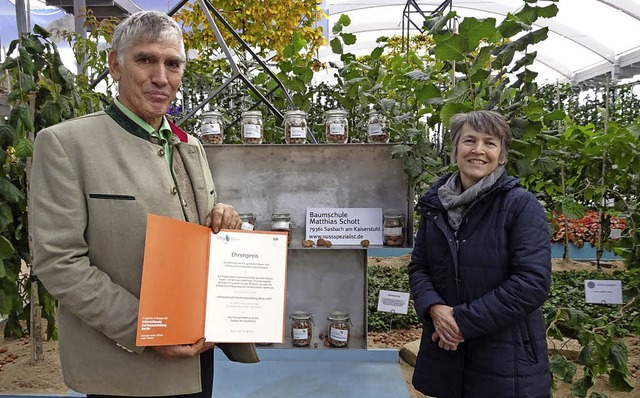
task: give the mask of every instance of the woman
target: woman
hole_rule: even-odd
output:
[[[548,361],[544,320],[540,308],[549,294],[551,269],[550,242],[544,211],[534,196],[519,185],[519,180],[506,174],[504,169],[511,137],[509,126],[500,114],[490,111],[475,111],[457,115],[451,119],[452,157],[459,171],[441,177],[419,201],[416,210],[420,215],[420,224],[408,270],[416,311],[423,323],[423,332],[413,379],[416,389],[428,395],[440,398],[473,397],[549,397],[551,380]]]

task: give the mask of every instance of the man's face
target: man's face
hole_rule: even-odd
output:
[[[156,129],[160,126],[168,107],[173,100],[180,85],[183,73],[184,60],[179,43],[171,41],[139,43],[129,48],[124,55],[124,63],[120,63],[116,54],[112,52],[109,56],[110,73],[114,80],[118,81],[119,93],[118,100],[125,106]]]

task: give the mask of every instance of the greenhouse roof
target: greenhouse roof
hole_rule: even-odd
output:
[[[533,28],[548,27],[550,32],[547,39],[528,49],[537,52],[537,59],[531,69],[538,72],[538,83],[568,82],[577,83],[607,77],[619,80],[640,77],[640,0],[558,0],[559,13],[554,18],[537,20]],[[349,15],[351,23],[344,31],[356,34],[357,42],[344,50],[358,55],[367,54],[377,46],[376,39],[382,36],[402,35],[403,31],[410,36],[418,34],[424,18],[420,12],[427,16],[444,4],[443,0],[428,1],[406,0],[389,1],[381,0],[323,0],[322,7],[329,18],[322,23],[329,41],[333,38],[331,28],[342,14]],[[446,6],[462,17],[495,18],[498,25],[508,13],[515,13],[525,5],[523,0],[453,0]],[[168,12],[179,4],[180,0],[113,0],[116,5],[122,3],[123,10],[130,10],[132,6],[142,9],[153,9]],[[11,22],[15,23],[15,15],[9,16],[14,0],[0,0],[2,23],[1,45],[6,46],[11,39]],[[60,0],[30,0],[32,12],[38,15],[32,18],[42,25],[47,12],[40,9],[47,8],[52,17],[60,18],[60,13],[52,13],[44,4],[66,3]],[[328,45],[319,50],[319,58],[325,62],[339,59]],[[538,6],[550,5],[551,1],[539,1]],[[86,0],[88,7],[93,2]],[[403,26],[410,26],[408,32]]]
[[[632,78],[640,74],[640,0],[560,0],[556,3],[559,11],[553,19],[538,19],[533,28],[548,27],[550,33],[546,40],[531,47],[530,51],[537,51],[537,60],[532,69],[539,73],[538,79],[539,83],[564,82],[580,82],[606,76],[612,77],[618,80]],[[357,42],[346,50],[355,53],[369,53],[376,45],[375,39],[381,36],[402,35],[404,21],[407,26],[406,11],[410,11],[409,18],[420,27],[422,16],[416,11],[420,10],[428,15],[437,9],[444,1],[327,0],[326,4],[331,25],[342,14],[347,14],[353,23],[344,30],[356,34]],[[521,0],[498,0],[494,1],[472,0],[452,0],[450,6],[460,17],[495,18],[498,25],[507,14],[517,12],[525,3]],[[322,49],[320,57],[331,57],[329,49]],[[416,35],[420,31],[413,26],[408,35]],[[538,6],[545,6],[553,3],[541,0]]]

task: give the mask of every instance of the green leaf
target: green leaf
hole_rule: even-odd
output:
[[[626,372],[628,371],[627,367],[628,353],[626,345],[621,343],[617,342],[612,346],[609,356],[610,361],[614,368],[619,371]]]
[[[7,202],[12,203],[16,203],[25,199],[25,194],[9,181],[3,178],[0,178],[0,197],[4,198]]]
[[[479,19],[472,17],[466,17],[460,24],[458,31],[460,35],[466,39],[466,47],[469,49],[476,49],[479,45],[481,40],[491,37],[495,33],[496,27],[495,28],[496,19],[494,18]]]
[[[13,245],[8,239],[1,235],[0,236],[0,260],[5,259],[10,257],[14,254],[15,250]]]
[[[530,26],[524,23],[517,18],[512,14],[508,13],[506,17],[497,29],[504,38],[510,38],[518,34],[523,31],[529,30]]]
[[[625,374],[617,370],[613,369],[608,373],[609,379],[609,385],[616,391],[629,392],[633,390],[634,386],[630,384],[629,377]]]
[[[25,47],[20,47],[19,50],[19,55],[20,63],[22,71],[30,75],[33,75],[34,71],[34,65],[32,61],[32,57],[31,56]]]
[[[301,51],[307,45],[307,41],[303,38],[299,32],[295,32],[293,36],[292,44],[294,53],[297,53]]]
[[[18,66],[17,58],[7,57],[1,65],[0,63],[0,71],[8,70],[12,70]]]
[[[342,54],[343,52],[343,47],[341,41],[336,37],[330,41],[330,46],[334,54]]]
[[[469,52],[469,49],[467,45],[467,40],[463,37],[457,34],[448,34],[442,36],[438,39],[436,35],[436,44],[434,48],[434,55],[439,59],[449,61],[463,61]]]
[[[545,7],[539,7],[538,10],[538,14],[540,17],[547,18],[551,18],[557,15],[557,14],[559,10],[557,6],[558,5],[552,4]]]
[[[75,81],[75,76],[66,66],[62,64],[58,66],[58,72],[65,83],[69,86],[73,86]]]
[[[61,121],[60,117],[61,113],[60,107],[58,103],[50,100],[49,100],[44,103],[40,109],[40,115],[44,120],[47,126],[53,125]]]
[[[429,81],[430,79],[430,75],[423,72],[424,71],[418,70],[414,70],[412,71],[404,74],[405,77],[411,80],[422,81]]]
[[[372,51],[370,56],[372,60],[376,60],[380,58],[384,51],[384,47],[377,47]]]
[[[44,38],[49,38],[51,35],[51,33],[41,26],[37,24],[35,24],[33,28],[33,32],[43,37]]]
[[[465,81],[459,81],[456,85],[447,95],[445,102],[449,103],[451,102],[458,103],[462,103],[466,101],[470,94],[468,83]]]
[[[417,93],[416,97],[416,101],[420,104],[425,104],[428,100],[436,98],[441,98],[441,94],[437,87],[433,84],[429,84],[420,88],[420,89]]]
[[[27,94],[33,91],[37,91],[37,86],[33,79],[30,75],[23,73],[25,72],[20,72],[20,77],[18,81],[17,80],[13,87],[21,91],[23,95]]]
[[[289,59],[287,58],[291,58],[295,53],[292,45],[289,45],[285,47],[283,51],[283,57]]]
[[[13,216],[12,211],[10,207],[6,202],[2,201],[0,203],[0,231],[5,231],[8,225],[9,226],[13,221]]]
[[[19,158],[24,158],[31,157],[33,153],[33,145],[31,141],[27,138],[21,137],[17,141],[14,147],[15,151],[15,156]]]
[[[449,127],[450,118],[457,113],[466,112],[470,111],[472,109],[466,104],[462,103],[450,102],[446,102],[442,108],[440,112],[440,116],[442,121],[445,125],[445,126]]]
[[[571,392],[579,397],[585,397],[587,392],[593,385],[593,381],[591,376],[585,376],[572,385]]]
[[[429,35],[439,34],[443,29],[445,29],[451,19],[455,18],[458,14],[454,11],[450,11],[445,15],[436,15],[432,17],[425,18],[424,26],[428,31]]]
[[[577,369],[576,365],[569,361],[563,356],[558,354],[554,354],[550,359],[550,369],[553,374],[560,379],[565,382],[570,383],[575,375]]]
[[[345,45],[351,45],[355,44],[357,39],[355,34],[350,33],[343,33],[340,35]]]
[[[5,148],[13,144],[15,139],[15,131],[13,126],[5,124],[0,124],[0,146]]]

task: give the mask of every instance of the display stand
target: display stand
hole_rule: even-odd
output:
[[[283,396],[282,389],[289,382],[291,389],[296,384],[303,392],[307,383],[327,385],[326,389],[295,395],[302,397],[349,397],[356,396],[379,397],[407,397],[408,393],[398,365],[398,350],[370,350],[367,346],[367,249],[360,246],[304,247],[300,244],[305,238],[306,208],[375,208],[400,210],[406,218],[406,247],[412,247],[413,227],[413,193],[403,169],[403,161],[391,157],[392,144],[305,144],[299,145],[204,145],[216,187],[218,201],[232,205],[239,212],[252,212],[256,217],[256,230],[270,230],[272,213],[291,213],[292,239],[288,255],[287,290],[286,306],[287,314],[301,310],[312,312],[314,323],[310,347],[295,347],[291,345],[290,322],[287,318],[285,343],[260,348],[261,364],[247,366],[226,361],[223,355],[216,355],[216,389],[226,391],[224,397],[249,397],[251,391],[261,391],[261,397]],[[339,348],[325,346],[319,335],[326,332],[327,314],[336,310],[349,312],[352,320],[349,347]],[[346,382],[354,384],[348,393],[331,394],[331,384]],[[236,387],[242,378],[251,379],[245,389]],[[375,250],[385,250],[384,246],[375,246]],[[273,390],[281,393],[272,396]]]

